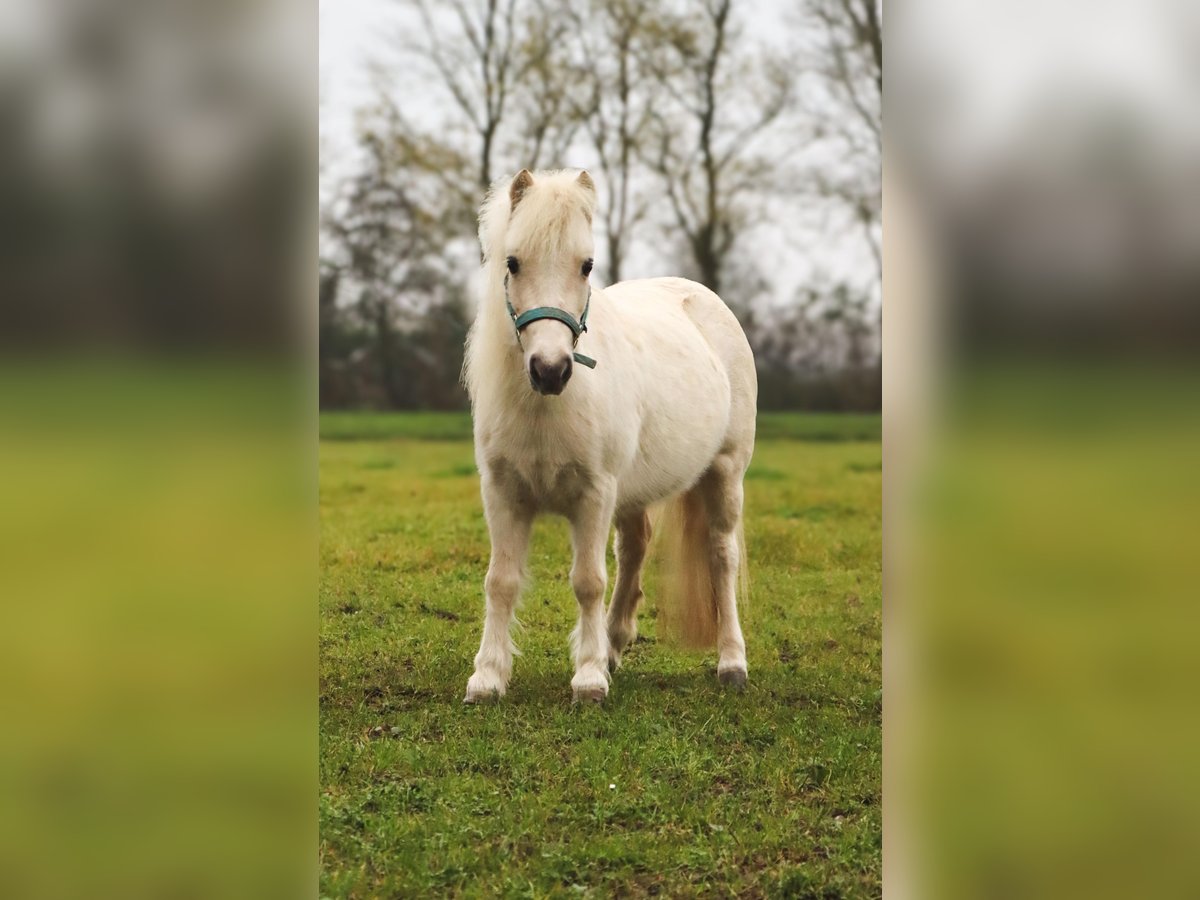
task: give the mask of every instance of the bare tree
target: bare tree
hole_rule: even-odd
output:
[[[562,157],[578,125],[568,94],[574,85],[567,79],[568,21],[542,0],[401,0],[419,17],[422,33],[404,42],[407,57],[427,66],[434,81],[446,90],[450,102],[448,118],[462,123],[474,139],[476,164],[475,185],[486,190],[498,174],[497,154],[505,156],[505,169],[534,168]]]
[[[881,277],[881,202],[883,51],[881,15],[877,0],[803,0],[797,33],[803,37],[796,56],[807,63],[807,71],[814,76],[804,94],[804,140],[817,148],[804,182],[818,198],[834,202],[850,214],[862,233]]]
[[[771,185],[772,172],[755,143],[785,111],[792,86],[785,68],[761,49],[749,45],[735,18],[735,0],[689,0],[683,14],[668,24],[659,48],[648,61],[671,101],[667,109],[653,112],[655,139],[648,156],[668,199],[674,223],[682,232],[701,281],[719,292],[731,252],[751,218],[752,201]]]
[[[441,179],[462,181],[473,163],[458,152],[413,130],[398,109],[385,97],[361,119],[359,141],[365,160],[327,207],[322,223],[327,252],[322,271],[323,306],[322,337],[342,343],[347,330],[357,331],[378,394],[390,406],[453,405],[462,401],[455,384],[466,317],[464,298],[466,269],[454,257],[454,245],[472,220],[461,194],[448,193]],[[345,346],[330,351],[345,356]]]
[[[431,64],[435,75],[447,92],[457,110],[478,139],[476,176],[478,185],[484,189],[490,186],[493,176],[493,158],[499,129],[505,116],[516,75],[516,17],[519,0],[403,0],[419,16],[423,32],[406,42],[405,48],[409,55]]]
[[[562,14],[561,4],[552,0],[533,0],[518,24],[519,29],[517,81],[515,85],[509,158],[514,171],[524,168],[558,167],[573,141],[581,123],[578,113],[579,96],[584,89],[582,81],[574,76],[577,70],[572,57],[572,18]]]
[[[579,0],[572,9],[577,44],[572,79],[585,86],[576,100],[575,113],[594,152],[607,197],[600,209],[605,233],[605,262],[609,283],[621,281],[626,249],[633,230],[645,216],[649,204],[645,195],[634,190],[649,124],[653,85],[647,78],[646,63],[652,37],[663,28],[655,26],[656,8],[647,0]]]

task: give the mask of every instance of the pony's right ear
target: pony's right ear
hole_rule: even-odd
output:
[[[509,195],[510,197],[510,208],[515,209],[527,189],[533,185],[533,177],[528,169],[522,169],[515,177],[510,187]]]

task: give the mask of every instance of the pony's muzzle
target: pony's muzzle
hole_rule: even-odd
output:
[[[529,376],[533,388],[543,395],[556,395],[561,394],[572,373],[573,364],[570,356],[565,356],[559,361],[548,363],[539,355],[534,354],[530,359],[529,366]]]

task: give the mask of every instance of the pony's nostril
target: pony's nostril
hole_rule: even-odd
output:
[[[540,393],[555,395],[561,393],[572,372],[572,364],[569,357],[560,362],[548,364],[539,356],[530,357],[529,368],[529,375],[532,386]]]
[[[540,357],[535,356],[530,359],[529,368],[530,379],[535,387],[540,389],[542,385],[543,381],[544,368]]]

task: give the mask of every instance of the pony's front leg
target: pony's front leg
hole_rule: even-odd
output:
[[[522,570],[528,546],[533,516],[524,510],[515,508],[500,495],[485,487],[484,502],[491,543],[491,560],[485,580],[486,610],[481,646],[475,658],[475,670],[468,682],[464,703],[473,703],[495,696],[504,696],[511,672],[514,649],[510,636],[510,625],[519,595]]]
[[[579,619],[571,638],[574,651],[575,674],[571,682],[574,700],[602,701],[608,693],[608,638],[604,607],[607,576],[606,563],[606,549],[614,508],[615,490],[604,490],[593,493],[580,506],[571,519],[574,562],[571,573],[572,585],[579,605]]]

